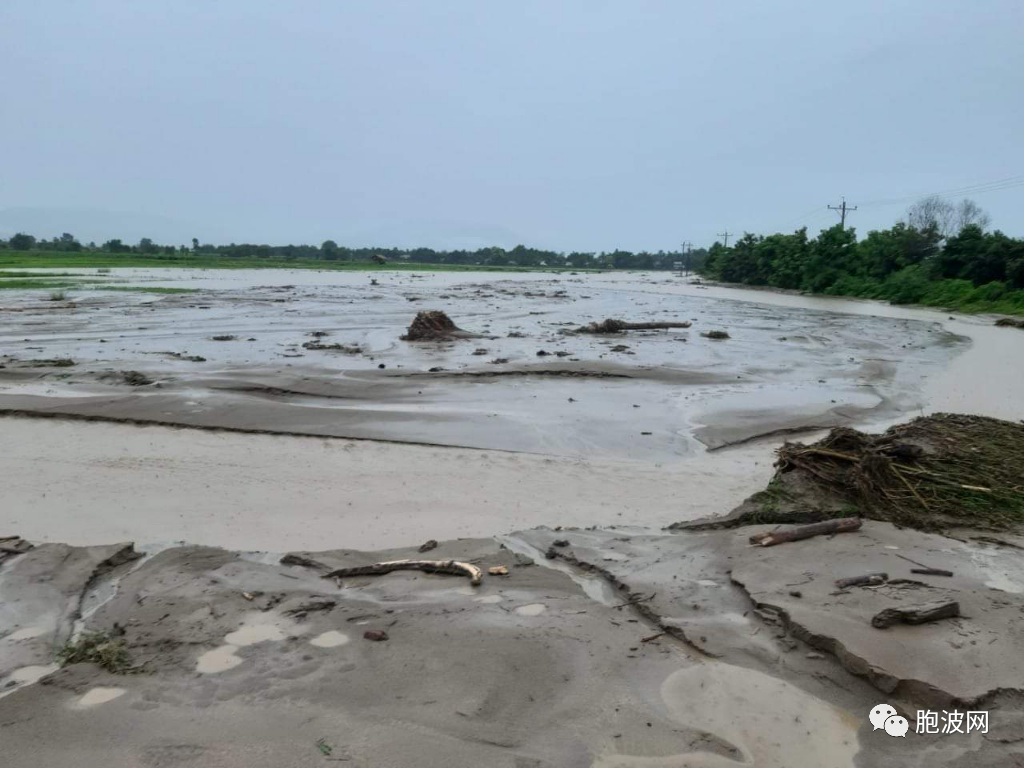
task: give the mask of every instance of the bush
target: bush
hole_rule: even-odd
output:
[[[991,302],[1001,299],[1007,293],[1007,286],[1004,282],[993,281],[978,287],[973,290],[967,299],[968,303]]]
[[[932,282],[929,286],[921,303],[931,306],[950,307],[960,307],[975,288],[969,280],[951,279],[945,279]]]
[[[889,276],[883,284],[879,293],[879,297],[887,300],[894,304],[908,304],[919,303],[924,298],[928,291],[930,283],[926,269],[919,265],[913,265],[904,268]]]
[[[853,296],[861,298],[874,298],[878,296],[881,286],[879,282],[870,278],[858,277],[850,275],[843,275],[828,289],[827,293],[833,295]]]

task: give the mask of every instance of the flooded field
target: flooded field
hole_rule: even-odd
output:
[[[104,290],[102,285],[69,293],[66,301],[51,301],[38,292],[4,294],[0,340],[0,409],[157,423],[471,447],[589,459],[668,460],[792,430],[881,421],[925,407],[921,387],[963,349],[963,339],[932,320],[851,313],[812,307],[794,296],[790,306],[765,304],[753,291],[725,299],[671,275],[492,275],[457,273],[258,271],[121,270],[110,279],[149,288],[188,288],[195,292],[169,295]],[[407,342],[399,339],[417,311],[439,308],[480,338],[440,342]],[[579,326],[609,317],[638,322],[690,322],[691,328],[594,335],[574,333]],[[709,331],[727,331],[728,340],[706,338]]]
[[[860,302],[703,286],[663,274],[493,274],[389,272],[117,270],[93,276],[112,283],[69,291],[65,301],[50,301],[47,292],[6,291],[0,297],[0,429],[9,448],[0,458],[11,506],[6,525],[26,537],[81,543],[191,541],[252,549],[317,548],[325,539],[371,550],[447,537],[484,536],[541,525],[664,527],[678,521],[728,512],[771,478],[774,447],[804,430],[841,423],[877,430],[921,412],[956,411],[1018,420],[1024,408],[1024,333],[993,326],[991,319]],[[481,337],[444,343],[400,340],[417,311],[438,308]],[[691,328],[594,336],[570,332],[585,323],[610,317],[636,321],[688,321]],[[169,295],[112,289],[190,289]],[[725,329],[731,338],[713,341],[700,333]]]
[[[953,410],[1019,420],[1024,412],[1024,333],[975,318],[875,304],[703,286],[664,274],[477,275],[461,273],[169,272],[118,271],[57,301],[38,291],[0,294],[0,470],[4,477],[2,533],[10,533],[1,591],[0,700],[12,765],[64,764],[72,752],[91,768],[203,761],[226,765],[298,765],[295,755],[322,758],[325,734],[343,763],[404,765],[429,753],[437,765],[726,766],[960,765],[965,754],[979,767],[1008,765],[1020,724],[1019,537],[953,539],[868,520],[858,531],[767,548],[750,546],[751,529],[677,533],[658,530],[679,521],[728,512],[772,477],[775,449],[787,438],[809,439],[834,423],[876,430],[917,414]],[[992,733],[928,748],[875,734],[865,714],[882,699],[906,714],[967,701],[992,712]],[[53,655],[74,627],[116,628],[145,673],[117,676],[93,663],[58,667]],[[922,627],[873,628],[871,616],[907,596],[898,582],[964,602],[963,617]],[[458,577],[407,572],[324,580],[325,569],[420,557],[465,560],[487,573],[478,587]],[[417,311],[441,309],[475,337],[438,343],[400,340]],[[689,327],[591,336],[575,329],[610,317],[635,322],[689,322]],[[883,571],[897,577],[881,588],[836,592],[836,577]],[[899,578],[916,562],[948,567],[948,578],[929,584]],[[38,732],[82,734],[40,744]],[[186,294],[113,290],[126,285]]]

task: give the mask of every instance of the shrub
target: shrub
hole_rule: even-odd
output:
[[[894,304],[911,304],[920,302],[926,294],[929,288],[929,279],[925,268],[919,265],[912,265],[895,272],[886,279],[879,292],[879,297],[887,300]]]

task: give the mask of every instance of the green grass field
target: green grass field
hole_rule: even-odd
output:
[[[386,271],[390,270],[419,271],[565,272],[567,268],[478,266],[474,265],[430,264],[407,262],[389,262],[383,265],[367,262],[332,261],[317,259],[285,259],[234,257],[226,257],[213,254],[185,254],[165,255],[121,254],[90,252],[61,252],[0,250],[0,270],[51,268],[71,269],[98,268],[182,268],[205,269],[314,269],[330,271]],[[598,271],[574,269],[572,271]]]

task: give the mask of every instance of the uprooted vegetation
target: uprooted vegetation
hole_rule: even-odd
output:
[[[138,670],[126,648],[123,640],[113,638],[106,632],[84,632],[76,641],[67,643],[58,653],[58,663],[62,666],[81,663],[90,663],[95,664],[107,671],[116,674],[128,674]]]
[[[672,528],[723,527],[751,524],[802,523],[854,514],[922,530],[937,530],[957,526],[999,530],[1024,528],[1024,425],[975,415],[937,414],[892,427],[881,435],[871,435],[847,428],[834,428],[826,438],[814,444],[786,443],[777,451],[776,473],[767,489],[751,496],[735,513],[720,521],[676,525]]]
[[[594,322],[576,329],[575,333],[598,334],[616,334],[632,330],[661,330],[679,328],[689,328],[692,324],[688,321],[632,323],[618,319],[610,318],[600,322]]]
[[[458,328],[448,315],[442,311],[431,310],[418,312],[408,329],[406,334],[399,338],[406,341],[439,340],[450,338],[480,338],[479,334],[471,333]]]
[[[358,344],[324,343],[314,340],[302,344],[303,349],[318,351],[339,351],[348,354],[361,354],[362,348]]]

